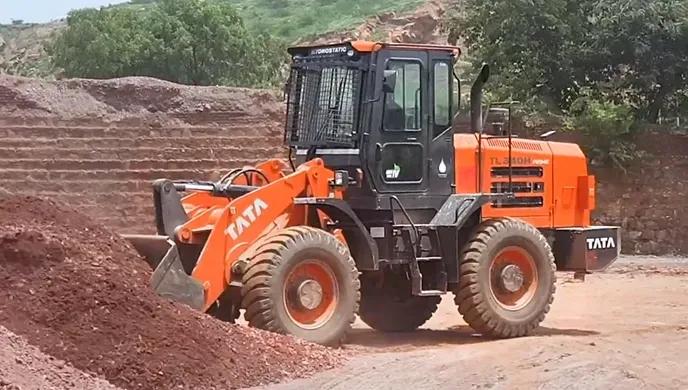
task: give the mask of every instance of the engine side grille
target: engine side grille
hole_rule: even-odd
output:
[[[499,177],[509,177],[511,171],[512,177],[543,177],[544,172],[542,167],[525,167],[517,166],[509,168],[510,167],[493,167],[491,170],[491,176],[496,178]]]
[[[498,208],[513,208],[530,207],[535,208],[544,206],[544,198],[541,196],[521,196],[519,197],[509,198],[497,201],[493,203],[493,207]]]
[[[511,139],[512,149],[518,149],[536,151],[543,151],[541,144],[537,142],[527,140]],[[487,138],[487,144],[490,146],[505,148],[509,148],[509,140],[502,138]]]

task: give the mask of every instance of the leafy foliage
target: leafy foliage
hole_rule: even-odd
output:
[[[501,98],[514,98],[525,101],[536,99],[563,110],[569,109],[586,87],[596,89],[617,104],[629,102],[637,118],[655,122],[662,110],[686,109],[686,93],[688,86],[688,0],[465,0],[461,7],[463,11],[451,17],[452,35],[464,38],[476,63],[485,60],[493,65],[497,73],[492,86]]]
[[[598,65],[606,83],[601,86],[612,94],[615,101],[625,99],[638,109],[639,117],[652,122],[656,122],[661,111],[674,111],[678,107],[675,103],[686,98],[686,91],[688,84],[688,0],[644,0],[618,1],[601,2],[593,9],[594,13],[590,20],[593,29],[599,30],[593,46],[603,60]],[[606,70],[601,65],[607,65]]]
[[[592,94],[589,90],[585,90],[581,96],[572,105],[571,115],[566,119],[566,128],[578,131],[585,135],[588,149],[588,156],[594,161],[605,163],[613,163],[622,168],[633,160],[642,156],[633,142],[633,137],[638,127],[635,119],[633,110],[628,104],[616,103],[602,96]]]
[[[369,18],[382,13],[410,11],[421,4],[426,0],[379,0],[375,1],[359,0],[206,0],[212,3],[231,4],[242,19],[251,43],[246,45],[253,50],[262,50],[249,57],[261,60],[252,64],[261,68],[247,73],[243,72],[219,82],[235,85],[272,86],[277,83],[276,78],[279,74],[279,68],[285,61],[283,44],[279,41],[290,43],[310,39],[321,34],[352,30]],[[59,36],[67,27],[63,22],[57,21],[49,24],[0,25],[0,71],[12,74],[18,74],[35,77],[53,78],[57,75],[80,74],[76,72],[61,73],[60,67],[55,67],[56,62],[74,62],[65,53],[59,61],[51,61],[51,53],[55,53],[54,36],[43,34],[43,30],[49,30]],[[150,20],[144,16],[158,6],[159,0],[132,0],[109,6],[105,10],[122,10],[127,9],[138,14],[132,22],[140,19]],[[72,34],[72,41],[81,44],[73,51],[78,52],[85,46],[80,42],[78,34]],[[105,31],[114,31],[117,29],[107,28],[104,24],[90,26]],[[234,81],[237,75],[248,79],[244,81]],[[22,31],[16,39],[7,36]],[[109,39],[118,42],[117,37],[108,37],[102,41]],[[2,40],[10,43],[2,47]],[[80,55],[75,58],[85,58]],[[266,36],[274,39],[265,39]]]
[[[368,18],[387,12],[403,12],[412,10],[425,2],[424,0],[271,0],[233,0],[232,2],[237,8],[244,19],[249,30],[256,33],[266,32],[281,37],[289,43],[332,32],[349,30],[361,24]]]
[[[236,11],[226,1],[202,0],[162,0],[151,7],[145,12],[129,7],[121,7],[72,11],[67,20],[68,26],[49,48],[54,65],[63,69],[66,76],[71,77],[106,78],[138,75],[156,77],[175,82],[199,85],[210,85],[215,84],[249,86],[269,86],[279,79],[284,56],[281,44],[267,35],[253,36],[248,33]]]
[[[55,72],[45,51],[41,42],[50,39],[55,28],[56,23],[41,24],[26,23],[22,24],[8,24],[4,25],[0,24],[0,73],[31,77],[52,78]]]
[[[105,10],[86,9],[71,12],[68,18],[68,27],[48,49],[56,66],[63,68],[66,76],[71,77],[105,78],[126,76],[137,74],[143,60],[139,56],[150,43],[152,39],[151,35],[147,33],[144,16],[132,10]]]

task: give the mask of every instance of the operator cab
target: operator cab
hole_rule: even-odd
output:
[[[454,179],[454,151],[451,125],[455,103],[458,99],[454,90],[453,65],[460,52],[458,47],[354,41],[334,45],[311,47],[297,47],[289,49],[293,62],[287,87],[288,99],[285,138],[297,165],[315,157],[322,158],[328,168],[347,171],[356,184],[349,187],[345,195],[348,201],[359,209],[381,210],[390,208],[390,196],[408,209],[428,209],[428,217],[434,215],[453,191]]]

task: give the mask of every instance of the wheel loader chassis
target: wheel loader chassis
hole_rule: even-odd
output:
[[[460,279],[459,264],[460,249],[474,227],[481,223],[481,206],[511,196],[508,194],[450,195],[429,223],[422,224],[414,223],[406,209],[392,195],[388,199],[388,219],[382,222],[377,218],[366,220],[367,210],[354,210],[344,199],[324,197],[295,197],[292,205],[309,207],[311,217],[304,218],[304,222],[329,231],[341,231],[360,272],[382,275],[388,272],[395,272],[409,278],[412,296],[442,295],[457,285]],[[237,185],[218,186],[212,183],[174,183],[168,180],[157,180],[154,185],[154,199],[158,232],[157,246],[168,245],[169,249],[163,258],[147,257],[156,271],[152,282],[155,289],[162,295],[182,301],[197,309],[208,308],[208,302],[199,298],[205,294],[201,281],[184,276],[192,275],[207,242],[210,230],[202,235],[196,234],[196,240],[179,240],[178,229],[190,220],[183,201],[195,197],[205,197],[217,206],[228,204],[231,200],[257,190],[259,186]],[[616,247],[591,251],[583,247],[589,234],[595,237],[611,237],[618,242],[618,231],[613,228],[596,227],[588,229],[542,229],[551,238],[559,269],[580,272],[603,269],[617,256]],[[239,305],[241,284],[233,276],[221,291],[218,299]],[[183,198],[177,189],[194,189],[199,190]],[[236,276],[241,274],[241,266],[247,260],[241,260],[233,265]],[[404,216],[405,223],[394,223],[394,211]],[[321,224],[323,214],[327,215],[326,224]],[[135,239],[130,238],[136,247]]]

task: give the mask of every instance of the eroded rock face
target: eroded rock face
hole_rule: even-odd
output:
[[[198,180],[219,179],[230,169],[286,156],[283,140],[284,103],[271,91],[218,87],[191,87],[148,78],[137,77],[109,80],[82,80],[48,81],[0,75],[0,188],[19,194],[45,196],[71,205],[112,228],[142,233],[154,232],[153,207],[150,195],[152,181],[159,178]]]
[[[622,250],[627,253],[664,255],[665,254],[688,254],[688,214],[684,209],[688,187],[688,156],[685,152],[688,148],[688,136],[660,131],[655,133],[650,132],[640,135],[637,144],[646,153],[623,172],[618,168],[592,168],[598,182],[597,195],[597,207],[593,217],[597,223],[618,225],[622,227]]]
[[[359,26],[351,31],[327,34],[311,39],[305,39],[300,43],[319,44],[334,43],[354,39],[405,43],[447,44],[446,34],[440,31],[440,24],[444,15],[448,1],[432,0],[425,3],[415,10],[405,13],[388,12],[369,19]]]

